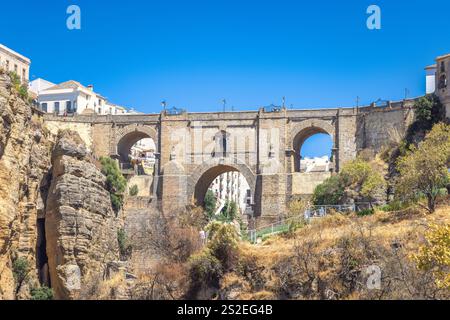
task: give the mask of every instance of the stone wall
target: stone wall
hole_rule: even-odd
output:
[[[331,172],[313,172],[309,173],[292,173],[292,195],[311,195],[314,193],[314,189],[325,180],[331,176]]]

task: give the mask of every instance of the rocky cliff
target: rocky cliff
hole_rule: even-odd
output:
[[[82,286],[84,280],[106,271],[106,267],[108,263],[118,259],[117,227],[119,222],[111,208],[110,197],[109,193],[106,189],[106,179],[96,166],[90,161],[84,144],[76,133],[68,131],[60,132],[52,157],[52,181],[47,201],[46,217],[45,224],[47,244],[47,251],[51,284],[56,298],[76,298]]]
[[[27,273],[27,280],[20,288],[14,279],[13,270],[13,262],[19,259],[27,261],[30,268],[37,270],[42,261],[38,261],[40,236],[38,229],[39,218],[43,218],[45,210],[44,200],[47,181],[47,174],[50,167],[50,154],[52,145],[39,117],[33,111],[29,104],[18,96],[9,77],[0,73],[0,299],[12,299],[16,296],[24,298],[28,297],[29,287],[38,284],[39,271]]]
[[[110,197],[106,187],[106,179],[95,164],[77,133],[68,131],[60,132],[57,137],[52,135],[46,129],[41,117],[26,100],[20,98],[9,76],[0,72],[0,299],[25,299],[30,298],[31,289],[49,285],[53,289],[54,297],[58,299],[70,299],[77,298],[78,294],[90,277],[103,274],[110,262],[118,259],[117,229],[118,219],[111,208]]]

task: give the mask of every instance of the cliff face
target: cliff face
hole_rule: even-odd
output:
[[[38,220],[44,216],[45,207],[44,202],[48,171],[50,167],[50,154],[52,146],[48,136],[42,126],[42,122],[26,102],[19,98],[12,88],[11,81],[9,77],[0,73],[0,299],[12,299],[16,296],[26,298],[29,292],[29,287],[38,284],[39,270],[38,265],[46,263],[38,260],[39,252],[40,235],[38,229]],[[26,282],[20,287],[15,283],[12,269],[13,261],[20,258],[28,261],[29,268],[37,270],[28,274]]]
[[[78,293],[87,283],[89,278],[104,273],[109,263],[118,259],[117,227],[118,219],[111,208],[110,197],[105,185],[106,179],[90,158],[85,146],[76,132],[63,131],[56,138],[46,130],[41,117],[35,113],[29,104],[18,96],[9,77],[0,71],[0,299],[30,299],[30,289],[45,285],[51,287],[56,299],[72,299],[77,297]],[[17,261],[25,263],[26,275],[23,281],[19,281],[17,276]]]
[[[85,281],[90,281],[87,279],[105,271],[108,263],[118,259],[117,227],[119,222],[111,208],[109,193],[106,189],[106,179],[96,166],[89,160],[85,145],[75,132],[67,131],[60,133],[52,157],[52,181],[47,200],[46,218],[45,223],[50,278],[55,297],[61,299],[75,299]]]

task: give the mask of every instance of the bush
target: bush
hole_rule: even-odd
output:
[[[119,251],[121,258],[121,259],[126,260],[131,256],[132,251],[132,247],[128,242],[127,236],[125,230],[121,229],[120,228],[117,232],[117,238],[119,247]]]
[[[417,264],[420,270],[431,271],[434,275],[436,284],[438,287],[450,290],[450,224],[440,226],[434,225],[426,235],[427,244],[421,247],[416,255],[413,255],[413,258]]]
[[[338,204],[341,202],[344,195],[344,186],[339,176],[332,176],[324,181],[324,182],[316,187],[313,194],[313,203],[316,205],[333,205]]]
[[[53,300],[53,290],[50,288],[43,286],[45,287],[42,287],[33,289],[32,288],[30,293],[31,295],[31,300]]]
[[[366,216],[374,214],[374,209],[365,209],[360,211],[359,212],[358,210],[357,215],[363,217],[361,216]]]
[[[225,270],[232,265],[237,254],[237,246],[239,239],[239,235],[236,229],[236,226],[228,223],[212,222],[206,228],[209,238],[208,247],[211,251],[211,254],[215,256],[221,263]]]
[[[108,157],[102,157],[100,160],[102,167],[102,173],[106,176],[107,182],[107,188],[110,193],[111,201],[113,208],[116,212],[122,208],[123,204],[123,194],[125,190],[126,186],[126,180],[120,171],[116,161]]]
[[[343,167],[340,173],[327,179],[314,190],[313,201],[315,205],[329,205],[344,204],[347,200],[347,198],[351,198],[356,201],[363,202],[375,202],[385,197],[386,191],[386,183],[381,173],[382,170],[376,162],[367,162],[358,157],[357,159],[347,162]]]
[[[138,195],[139,191],[138,187],[137,185],[133,185],[130,189],[129,192],[130,196],[134,197]]]
[[[217,288],[219,287],[219,281],[223,274],[222,266],[219,260],[212,254],[210,250],[205,250],[200,253],[191,256],[189,260],[189,277],[191,282],[191,286],[197,289],[202,285],[211,286]]]
[[[30,265],[27,259],[23,258],[18,258],[13,261],[12,269],[13,273],[13,274],[16,284],[16,294],[19,292],[22,285],[25,280],[27,280],[29,273],[31,269]]]

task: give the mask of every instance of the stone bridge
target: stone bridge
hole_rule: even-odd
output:
[[[313,173],[300,173],[300,150],[305,140],[317,133],[329,133],[333,142],[331,171],[338,172],[345,162],[355,158],[360,150],[368,148],[378,151],[398,133],[403,133],[413,118],[412,99],[399,102],[387,102],[383,107],[372,105],[367,107],[305,110],[288,110],[284,108],[269,112],[262,108],[258,111],[212,113],[150,114],[116,115],[80,115],[69,117],[44,116],[47,127],[55,133],[60,129],[71,129],[77,131],[96,156],[111,156],[125,163],[131,147],[140,139],[150,137],[155,141],[158,158],[151,192],[164,212],[175,212],[190,204],[202,204],[207,188],[218,175],[230,171],[238,171],[244,175],[251,188],[253,214],[261,220],[273,220],[285,212],[286,204],[293,197],[312,193],[313,187],[332,174],[331,172]]]

